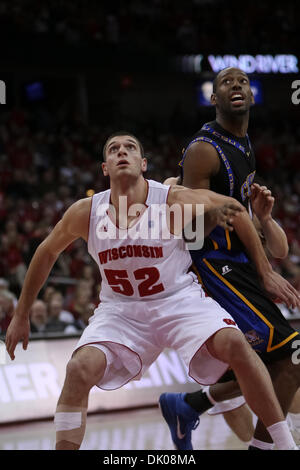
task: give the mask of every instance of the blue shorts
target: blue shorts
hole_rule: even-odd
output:
[[[293,343],[294,339],[299,339],[299,332],[293,329],[274,302],[268,298],[261,284],[253,264],[249,262],[236,262],[229,259],[209,258],[194,259],[193,268],[208,295],[213,298],[232,316],[254,350],[260,354],[265,363],[280,359],[294,352]]]

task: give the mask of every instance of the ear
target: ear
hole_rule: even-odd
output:
[[[106,162],[102,162],[101,166],[102,168],[103,174],[104,176],[108,176],[107,164]]]
[[[147,170],[147,159],[145,158],[142,159],[142,163],[141,167],[143,173],[144,172]]]
[[[251,90],[251,104],[254,105],[255,103],[255,99],[253,94]]]
[[[214,93],[212,93],[210,101],[213,106],[216,106],[216,94]]]

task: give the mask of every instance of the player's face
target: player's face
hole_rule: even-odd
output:
[[[254,102],[254,98],[252,93],[248,76],[241,70],[233,68],[229,68],[220,73],[217,79],[216,88],[216,92],[212,96],[211,102],[221,112],[228,114],[235,114],[235,115],[247,113]]]
[[[113,179],[125,176],[130,176],[137,177],[147,170],[147,162],[145,158],[142,158],[140,148],[137,141],[132,136],[116,136],[109,141],[106,147],[106,161],[102,165],[103,172],[105,176],[109,176]]]

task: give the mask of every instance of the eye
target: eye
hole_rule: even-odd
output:
[[[110,147],[109,152],[112,153],[116,152],[118,148],[116,145],[114,145]]]

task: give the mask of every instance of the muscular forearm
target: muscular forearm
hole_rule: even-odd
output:
[[[53,266],[58,256],[49,253],[44,247],[42,243],[36,251],[31,261],[30,265],[26,274],[21,294],[16,309],[15,315],[26,318],[28,317],[30,309],[40,290],[48,277]]]
[[[254,263],[259,275],[261,276],[267,272],[273,270],[268,260],[261,242],[253,223],[249,216],[248,212],[243,212],[239,217],[234,220],[232,224],[238,237],[244,245],[246,250],[248,253],[250,258]]]
[[[266,240],[266,244],[268,249],[273,257],[278,258],[285,258],[288,254],[289,249],[287,239],[285,233],[282,229],[272,217],[269,218],[260,222],[263,233]]]

